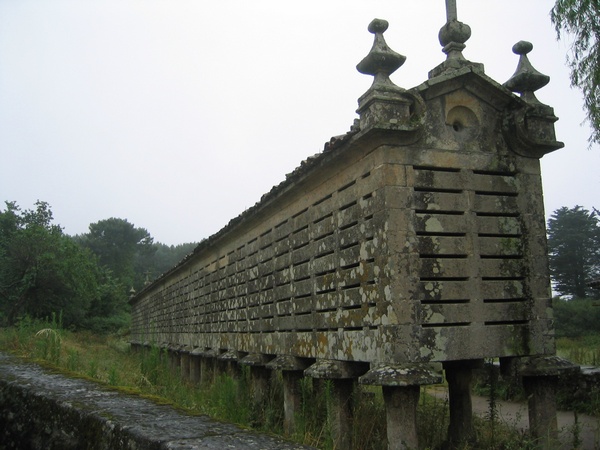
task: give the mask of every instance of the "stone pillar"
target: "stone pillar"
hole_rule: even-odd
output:
[[[303,376],[302,370],[282,370],[284,398],[284,432],[287,437],[293,434],[296,428],[296,415],[301,411],[301,401],[300,382]]]
[[[528,400],[529,431],[534,441],[544,449],[547,445],[558,440],[557,412],[555,395],[558,376],[523,376],[523,384]]]
[[[564,359],[554,356],[534,357],[526,359],[521,368],[521,373],[523,377],[523,385],[528,399],[529,427],[530,433],[539,448],[549,448],[558,442],[558,434],[555,393],[559,374],[571,371],[578,371],[579,367]]]
[[[359,378],[359,383],[369,385],[378,385],[382,386],[386,412],[388,450],[405,450],[418,448],[417,427],[417,408],[421,385],[442,383],[442,379],[439,367],[430,364],[409,363],[405,364],[381,364],[374,367],[365,374]]]
[[[237,379],[241,376],[241,371],[238,362],[241,356],[239,352],[230,350],[219,355],[217,359],[217,363],[219,366],[222,373]]]
[[[472,441],[474,436],[472,404],[471,395],[471,386],[473,374],[473,369],[479,368],[483,366],[483,360],[463,360],[461,361],[448,361],[443,363],[448,387],[450,415],[450,422],[448,430],[448,440],[452,446]]]
[[[513,398],[518,391],[520,387],[519,366],[520,362],[520,358],[516,357],[499,357],[500,367],[500,374],[503,380],[508,386],[509,391],[508,394],[508,398]]]
[[[369,364],[347,362],[332,360],[318,360],[311,366],[304,371],[305,375],[313,377],[317,381],[328,379],[332,380],[331,404],[328,406],[330,413],[331,432],[333,438],[334,448],[345,449],[352,449],[353,402],[353,396],[356,380],[361,375],[367,372]]]
[[[216,363],[217,357],[220,352],[216,349],[207,349],[204,351],[199,353],[200,359],[200,383],[203,384],[211,383],[214,381],[216,374]]]
[[[195,383],[199,383],[201,379],[201,357],[200,355],[201,351],[198,347],[190,352],[190,382]]]
[[[133,340],[130,344],[131,351],[136,354],[140,354],[143,349],[143,344],[139,342],[135,342]]]
[[[417,421],[417,409],[420,393],[420,385],[408,386],[387,386],[383,385],[382,390],[386,413],[386,419],[388,446],[388,450],[418,449]]]
[[[284,433],[289,436],[294,433],[296,428],[295,419],[296,415],[300,412],[301,404],[300,380],[303,378],[303,371],[314,361],[286,355],[277,357],[272,361],[268,363],[266,367],[273,370],[281,370],[283,379],[284,401]]]
[[[271,373],[265,366],[273,358],[263,354],[250,354],[239,360],[239,364],[250,366],[250,378],[253,402],[256,408],[262,408],[266,401],[269,386],[269,382]]]
[[[185,347],[180,352],[180,362],[181,376],[184,381],[190,381],[190,355],[189,348]]]
[[[178,346],[171,346],[167,348],[168,356],[168,360],[169,368],[172,374],[176,376],[179,375],[180,365],[181,364],[180,357],[180,350]]]

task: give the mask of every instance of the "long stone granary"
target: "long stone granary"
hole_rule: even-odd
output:
[[[520,56],[518,70],[504,86],[486,76],[482,65],[464,59],[462,52],[471,30],[451,16],[439,36],[448,59],[430,72],[428,81],[408,91],[393,84],[388,76],[404,62],[404,57],[390,50],[382,37],[388,22],[375,19],[368,28],[376,37],[371,53],[357,66],[361,72],[375,76],[372,87],[359,99],[358,119],[347,134],[330,139],[321,153],[311,157],[253,206],[212,237],[200,243],[190,256],[132,297],[131,343],[138,345],[158,345],[194,356],[214,355],[254,366],[265,366],[319,378],[348,379],[385,386],[386,400],[400,394],[407,409],[419,392],[412,387],[441,381],[434,365],[441,363],[449,376],[451,395],[468,398],[469,371],[485,358],[500,358],[503,363],[526,357],[547,359],[555,354],[539,158],[563,145],[554,139],[554,110],[538,101],[533,93],[549,80],[533,68],[526,57],[533,46],[521,41],[512,50]],[[397,419],[390,399],[388,411],[388,437],[390,448],[411,448],[417,445],[410,412]],[[458,416],[471,414],[452,404],[451,440],[465,439],[471,431]],[[528,374],[554,377],[556,367],[532,370]]]

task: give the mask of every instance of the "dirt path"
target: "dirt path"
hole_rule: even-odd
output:
[[[520,429],[527,430],[529,426],[527,405],[522,403],[503,401],[497,401],[498,415],[501,420],[508,424],[516,427]],[[580,438],[582,442],[580,450],[595,450],[600,449],[600,418],[579,414],[578,419],[580,430]],[[574,413],[567,411],[557,411],[557,419],[561,442],[563,443],[563,450],[572,449],[574,417]],[[472,396],[473,409],[474,413],[480,416],[486,416],[489,411],[488,399],[486,397]],[[439,398],[447,399],[447,391],[443,388],[427,389],[428,393]]]

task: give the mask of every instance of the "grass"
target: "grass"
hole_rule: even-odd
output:
[[[558,355],[580,365],[589,365],[596,366],[600,365],[600,335],[591,335],[578,338],[571,338],[563,337],[556,340]]]
[[[91,379],[125,392],[138,394],[162,403],[170,404],[191,414],[205,414],[217,419],[270,433],[283,434],[283,382],[279,372],[272,372],[268,398],[264,405],[253,404],[249,368],[243,366],[237,377],[215,374],[212,383],[194,384],[187,382],[169,365],[167,355],[156,347],[138,352],[131,351],[125,337],[117,335],[101,336],[86,332],[71,332],[61,328],[59,317],[46,322],[24,319],[15,327],[0,330],[0,349],[48,365],[67,374]],[[331,389],[329,382],[303,378],[300,387],[303,399],[301,412],[296,419],[297,427],[292,439],[299,443],[325,449],[333,449],[328,409]],[[383,450],[387,448],[384,405],[380,388],[361,386],[355,392],[353,439],[354,449]],[[449,420],[448,403],[422,391],[418,412],[418,431],[421,449],[437,449],[443,447]],[[498,449],[532,449],[528,436],[512,427],[499,423],[491,413],[489,420],[475,419],[476,443],[463,449],[477,448]]]

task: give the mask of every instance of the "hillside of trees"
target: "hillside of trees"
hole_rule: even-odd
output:
[[[0,210],[0,326],[13,325],[25,316],[44,319],[53,315],[61,317],[63,326],[78,329],[88,329],[98,332],[112,331],[128,326],[129,318],[128,300],[132,289],[139,290],[149,281],[168,270],[195,249],[196,243],[189,243],[173,246],[157,243],[146,229],[137,227],[125,219],[111,218],[90,224],[88,233],[72,236],[64,234],[61,227],[53,223],[52,211],[47,203],[38,201],[32,210],[22,210],[15,202],[6,202],[4,210]]]

